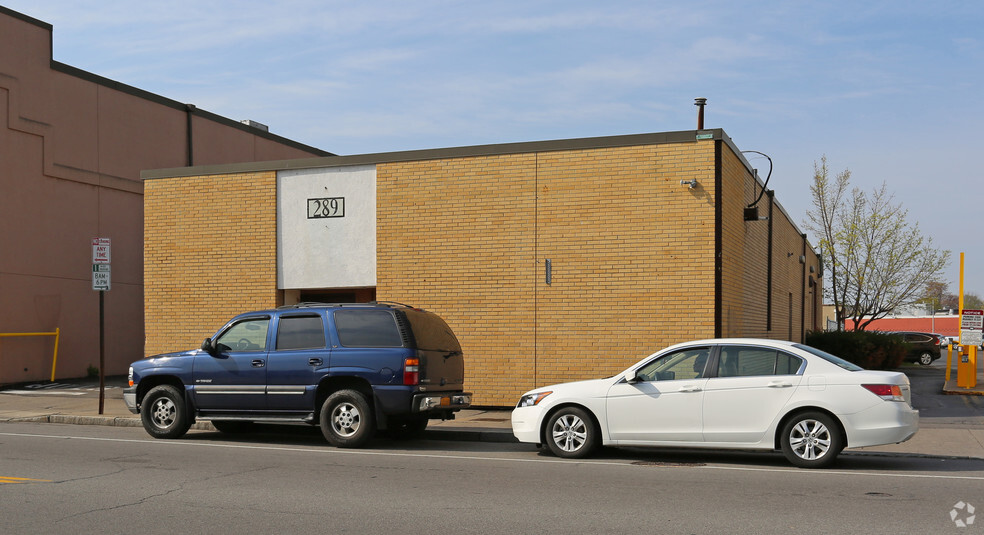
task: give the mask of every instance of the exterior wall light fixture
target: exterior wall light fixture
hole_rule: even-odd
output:
[[[693,178],[689,180],[682,180],[680,181],[680,185],[688,185],[690,190],[691,189],[695,189],[697,187],[698,183],[696,178]]]

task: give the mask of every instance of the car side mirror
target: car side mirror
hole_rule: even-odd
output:
[[[201,350],[206,352],[211,355],[214,355],[216,349],[214,344],[211,338],[206,338],[203,342],[201,346]]]
[[[645,380],[643,379],[638,372],[633,372],[626,375],[625,379],[628,384],[636,384]]]

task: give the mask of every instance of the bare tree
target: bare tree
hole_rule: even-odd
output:
[[[808,212],[805,227],[817,235],[826,273],[825,295],[833,301],[838,329],[848,317],[854,320],[855,330],[863,330],[874,320],[885,316],[897,307],[915,302],[922,297],[928,283],[939,279],[941,271],[949,261],[950,252],[935,249],[930,238],[923,237],[917,225],[907,222],[907,212],[888,190],[885,184],[868,194],[857,188],[850,189],[850,171],[844,170],[831,181],[825,155],[815,167],[814,183],[811,187],[814,208]]]

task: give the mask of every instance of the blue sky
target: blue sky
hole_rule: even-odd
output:
[[[956,293],[959,252],[966,252],[966,290],[984,296],[984,187],[979,154],[984,148],[984,3],[977,1],[690,1],[495,1],[338,2],[323,0],[144,2],[122,1],[0,0],[4,6],[52,24],[55,60],[234,119],[252,119],[270,126],[271,132],[339,154],[348,154],[695,129],[694,97],[707,97],[705,126],[724,129],[740,148],[770,154],[775,166],[770,186],[800,228],[810,205],[809,187],[815,162],[826,154],[831,171],[851,170],[854,185],[870,190],[885,182],[926,236],[955,256],[945,275]],[[765,174],[768,162],[757,157],[748,159]]]

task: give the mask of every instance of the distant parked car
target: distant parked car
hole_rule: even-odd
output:
[[[947,338],[933,333],[915,332],[895,332],[891,334],[901,335],[903,339],[910,347],[906,360],[910,362],[916,362],[922,365],[929,365],[942,356],[942,347],[948,343]]]
[[[545,444],[555,455],[566,458],[583,458],[600,446],[654,446],[781,451],[793,465],[810,468],[830,465],[844,448],[905,442],[918,431],[918,412],[912,408],[909,380],[904,373],[866,370],[833,355],[805,345],[784,341],[749,339],[713,339],[678,344],[650,356],[613,377],[541,387],[523,394],[511,416],[513,434],[523,443]]]

